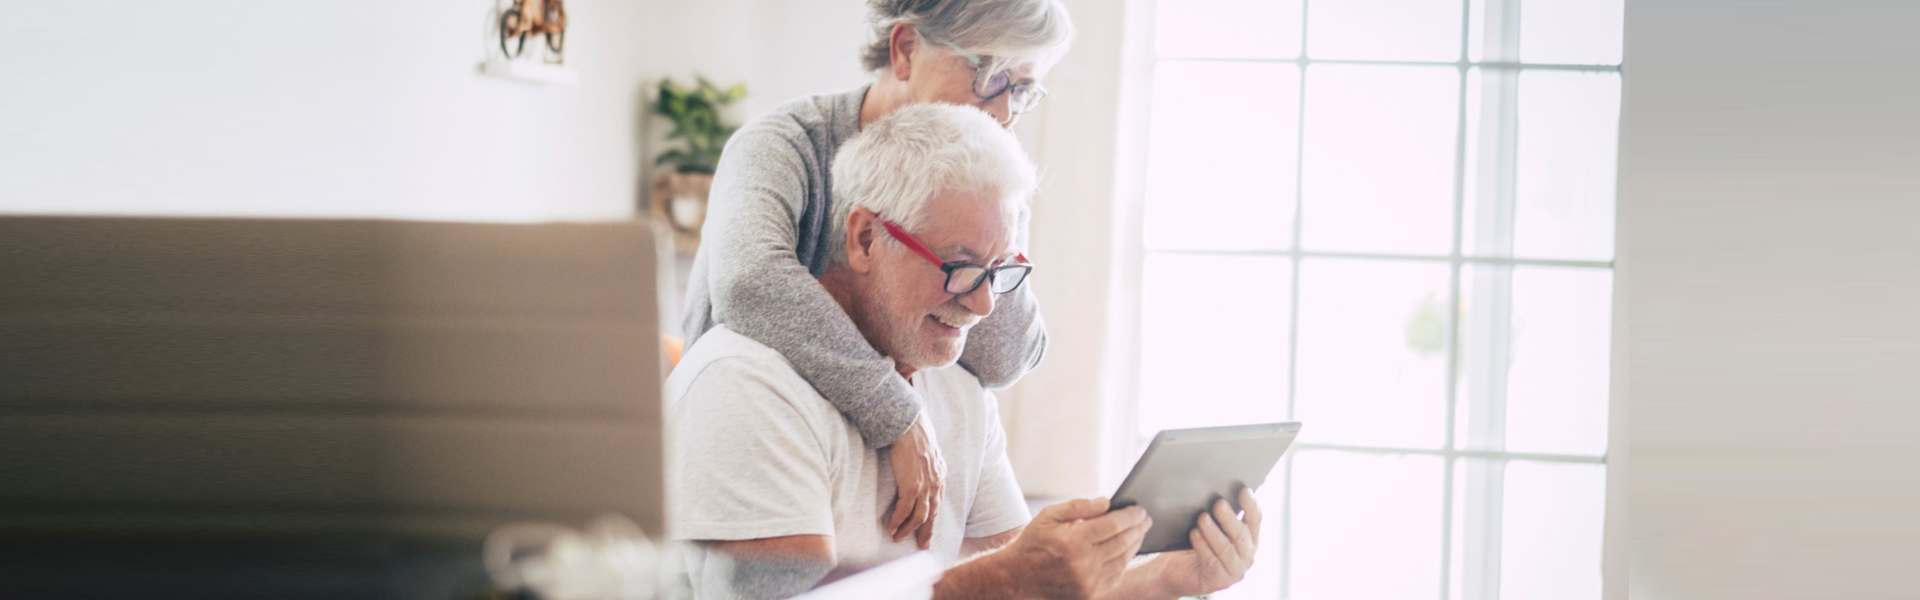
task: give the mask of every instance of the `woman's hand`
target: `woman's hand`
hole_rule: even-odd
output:
[[[1161,582],[1166,592],[1174,596],[1196,596],[1218,591],[1242,580],[1252,564],[1257,548],[1262,514],[1251,491],[1243,488],[1238,501],[1245,516],[1236,518],[1229,504],[1217,499],[1212,511],[1198,518],[1197,526],[1189,532],[1193,550],[1166,553]]]
[[[924,410],[904,434],[891,445],[887,447],[898,492],[896,503],[888,519],[887,528],[896,543],[911,534],[916,536],[918,547],[924,550],[929,548],[934,523],[933,518],[938,511],[944,488],[945,464],[925,412]]]

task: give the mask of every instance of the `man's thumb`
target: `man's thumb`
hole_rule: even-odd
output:
[[[1064,522],[1094,518],[1106,513],[1109,507],[1109,499],[1105,497],[1097,498],[1081,498],[1054,504],[1042,509],[1035,518],[1058,522]]]

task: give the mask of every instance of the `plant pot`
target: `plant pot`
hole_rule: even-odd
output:
[[[652,186],[651,205],[649,211],[654,220],[666,224],[671,231],[673,247],[677,253],[690,256],[696,252],[700,243],[700,232],[707,216],[707,207],[713,176],[705,173],[684,173],[673,170],[662,170],[655,175]]]

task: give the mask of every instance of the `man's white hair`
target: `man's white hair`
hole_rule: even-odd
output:
[[[871,72],[887,68],[891,63],[890,34],[896,24],[913,25],[924,42],[939,48],[950,42],[969,53],[984,57],[990,62],[985,67],[990,71],[998,71],[1029,63],[1050,67],[1066,52],[1076,34],[1066,10],[1060,0],[868,0],[869,41],[861,53],[862,68]]]
[[[1000,200],[1009,228],[1015,227],[1036,187],[1036,170],[1012,134],[986,113],[975,108],[946,104],[913,104],[897,110],[871,124],[838,151],[831,170],[832,191],[831,265],[846,265],[847,220],[854,207],[864,207],[910,231],[917,231],[924,222],[927,202],[945,190],[988,193]],[[877,235],[877,239],[892,239],[885,235]]]

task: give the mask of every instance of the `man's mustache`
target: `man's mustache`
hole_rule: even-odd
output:
[[[946,324],[952,325],[964,330],[977,323],[981,318],[965,308],[954,303],[948,303],[935,308],[933,312],[937,319]]]

